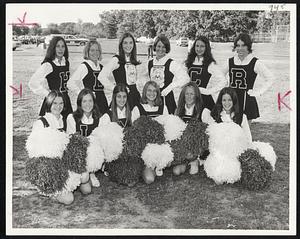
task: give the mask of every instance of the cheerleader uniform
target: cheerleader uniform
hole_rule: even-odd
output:
[[[261,95],[271,86],[273,77],[272,73],[264,66],[264,64],[251,54],[248,54],[242,62],[237,56],[230,58],[228,63],[229,81],[229,87],[235,89],[238,97],[240,108],[241,116],[244,112],[249,120],[258,118],[260,116],[257,102],[256,97]],[[252,91],[256,82],[257,75],[262,76],[265,82],[264,86],[258,90]],[[247,94],[249,90],[252,90],[251,94]]]
[[[48,95],[49,91],[54,90],[60,91],[63,95],[64,99],[64,108],[62,112],[63,119],[66,120],[67,116],[72,112],[73,112],[70,99],[68,93],[67,83],[69,79],[70,74],[69,69],[69,62],[63,57],[60,65],[57,58],[51,61],[44,62],[41,66],[34,74],[31,78],[29,82],[29,88],[36,94],[42,95],[45,97]],[[39,115],[41,116],[45,115],[45,111],[46,97],[42,104],[42,106]],[[46,80],[49,88],[49,90],[45,89],[42,85],[44,80]]]
[[[98,127],[99,123],[99,119],[94,119],[91,113],[90,117],[88,117],[85,115],[83,115],[82,119],[78,121],[75,120],[73,114],[69,114],[69,115],[67,119],[67,133],[69,134],[77,132],[81,135],[85,137],[89,136],[96,127]]]
[[[32,130],[33,130],[50,127],[50,128],[58,130],[63,132],[64,131],[66,130],[66,124],[61,114],[59,119],[57,119],[55,115],[49,112],[46,112],[44,116],[42,116],[35,122],[34,122]]]
[[[160,115],[166,115],[168,114],[168,110],[167,109],[163,104],[159,106],[151,106],[148,104],[139,104],[133,109],[132,114],[132,122],[134,121],[142,115],[152,117],[156,117]]]
[[[126,110],[125,106],[121,111],[117,106],[117,110],[118,122],[117,122],[122,128],[126,128],[131,126],[131,124],[126,117]],[[106,124],[110,122],[114,122],[112,120],[112,111],[110,110],[108,110],[106,114],[104,114],[100,119],[100,123],[98,124]]]
[[[199,88],[203,99],[204,107],[209,109],[210,111],[214,108],[215,103],[212,96],[213,94],[217,94],[222,88],[226,86],[226,80],[224,76],[215,63],[213,62],[208,66],[204,66],[203,63],[203,58],[202,56],[199,60],[196,56],[194,63],[188,68],[188,73],[192,82],[195,82]],[[212,87],[209,85],[213,85]]]
[[[137,70],[135,65],[130,62],[130,58],[126,57],[125,58],[126,63],[120,62],[120,57],[117,55],[115,55],[109,64],[103,68],[98,77],[98,78],[103,85],[104,89],[108,90],[109,94],[111,94],[116,84],[122,84],[126,85],[129,93],[128,97],[128,101],[131,111],[139,102],[141,97],[136,85],[137,79]],[[112,74],[114,81],[110,80],[110,74]]]
[[[179,117],[186,123],[188,123],[190,120],[194,118],[194,119],[196,118],[195,105],[194,105],[189,108],[187,108],[186,104],[185,106],[185,111],[184,115],[180,116]],[[201,122],[202,122],[201,118],[202,112],[204,110],[200,110],[202,111],[200,112],[198,120]]]
[[[184,85],[189,82],[189,78],[187,74],[182,67],[166,55],[162,58],[158,60],[155,58],[148,62],[148,73],[151,80],[156,82],[160,88],[161,92],[166,91],[167,93],[165,97],[165,101],[169,114],[174,114],[176,108],[176,104],[173,91],[176,88],[182,87]]]
[[[96,65],[93,61],[89,60],[85,60],[78,68],[71,77],[68,83],[69,88],[74,91],[78,94],[82,88],[87,88],[91,90],[95,93],[96,99],[96,103],[98,107],[100,112],[103,114],[108,110],[108,105],[106,97],[104,93],[104,88],[103,86],[98,79],[98,76],[103,67],[98,61]]]

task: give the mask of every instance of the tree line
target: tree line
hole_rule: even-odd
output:
[[[126,31],[132,32],[136,37],[149,35],[153,37],[159,34],[163,33],[171,39],[183,36],[193,38],[197,35],[204,35],[212,39],[228,41],[231,38],[241,32],[246,32],[250,34],[261,32],[267,32],[274,31],[277,25],[288,25],[290,22],[290,15],[288,11],[273,11],[269,12],[263,11],[243,11],[221,10],[214,10],[210,11],[206,10],[112,10],[102,12],[99,16],[99,23],[95,24],[83,21],[79,19],[77,23],[71,22],[67,22],[59,24],[51,23],[45,28],[42,29],[40,25],[31,28],[23,27],[13,26],[13,33],[16,35],[44,35],[61,33],[79,35],[83,36],[100,38],[104,37],[109,38],[117,38]]]

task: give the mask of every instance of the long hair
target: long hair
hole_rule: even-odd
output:
[[[194,89],[195,97],[195,105],[193,117],[197,119],[198,119],[202,116],[199,114],[201,114],[203,107],[203,100],[199,89],[195,82],[188,82],[183,88],[179,96],[178,102],[178,106],[175,112],[175,115],[177,115],[180,117],[184,116],[185,114],[185,105],[186,103],[185,98],[185,94],[188,87],[192,87]]]
[[[249,53],[252,53],[252,41],[250,36],[246,33],[241,33],[235,38],[234,42],[234,45],[233,50],[235,50],[237,46],[237,42],[240,40],[244,42],[244,43],[247,47]]]
[[[86,60],[89,60],[90,59],[89,52],[89,51],[92,46],[92,45],[96,44],[98,48],[99,52],[99,56],[98,60],[100,61],[102,58],[102,50],[101,46],[99,42],[95,40],[90,40],[86,45],[84,48],[83,53],[84,57],[82,57]]]
[[[125,109],[126,117],[128,124],[131,125],[131,112],[128,101],[128,95],[129,95],[125,84],[118,84],[114,87],[113,92],[111,105],[112,117],[112,122],[118,122],[117,106],[116,101],[117,94],[120,92],[122,92],[126,93],[127,97],[127,101],[125,105]]]
[[[65,99],[62,93],[56,90],[52,90],[52,92],[51,90],[47,96],[46,95],[45,104],[45,112],[51,112],[51,108],[54,101],[57,97],[61,97],[63,100],[64,105],[63,110],[65,109]]]
[[[223,109],[222,103],[222,99],[223,95],[227,94],[231,97],[233,104],[230,114],[234,113],[234,115],[232,119],[236,124],[239,116],[239,104],[237,95],[235,90],[231,88],[227,87],[226,87],[222,89],[219,94],[216,102],[214,107],[211,112],[211,115],[216,122],[219,123],[221,122],[221,113]]]
[[[163,102],[162,101],[161,96],[160,89],[158,85],[155,81],[147,81],[143,88],[142,97],[141,95],[141,100],[140,100],[142,104],[147,104],[148,102],[146,95],[147,90],[150,85],[153,85],[151,86],[155,87],[156,93],[157,93],[156,97],[154,101],[154,106],[158,106],[162,105]]]
[[[199,40],[203,42],[205,45],[205,51],[203,55],[203,64],[205,67],[209,66],[211,62],[217,63],[216,62],[212,55],[210,43],[208,39],[204,36],[198,36],[195,40],[185,62],[185,64],[187,68],[190,68],[194,61],[197,55],[195,49],[196,44]]]
[[[59,36],[56,36],[52,38],[49,44],[49,46],[47,50],[46,55],[42,63],[42,64],[46,62],[53,61],[55,59],[56,55],[56,46],[58,42],[59,41],[63,41],[64,45],[65,45],[65,49],[64,56],[66,61],[68,61],[68,55],[69,57],[68,48],[65,41],[63,37]]]
[[[82,101],[84,96],[87,95],[91,95],[93,100],[93,104],[92,115],[93,119],[96,120],[100,118],[101,116],[100,112],[99,111],[98,107],[96,103],[96,99],[93,92],[89,89],[87,88],[83,88],[78,95],[77,100],[77,107],[76,111],[73,112],[73,116],[75,120],[77,123],[82,119],[84,112],[82,108]]]
[[[125,57],[125,53],[122,44],[123,46],[123,43],[124,39],[128,37],[132,38],[133,42],[133,48],[130,54],[130,61],[133,65],[137,65],[141,63],[138,61],[137,60],[137,54],[136,43],[134,38],[133,35],[127,32],[123,34],[119,41],[119,47],[118,45],[119,53],[119,63],[124,64],[126,63]]]
[[[153,49],[155,53],[156,49],[155,51],[156,47],[156,46],[160,40],[162,42],[166,49],[166,54],[168,54],[170,52],[171,48],[170,42],[168,38],[164,35],[162,34],[158,36],[157,36],[154,42],[154,46]]]

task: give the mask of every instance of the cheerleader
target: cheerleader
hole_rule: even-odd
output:
[[[68,53],[68,49],[64,39],[58,35],[57,37],[53,37],[51,41],[47,50],[46,55],[41,65],[31,78],[29,82],[29,87],[34,93],[45,97],[48,95],[49,91],[56,90],[62,93],[64,98],[64,109],[62,112],[63,120],[65,120],[69,113],[73,111],[68,93],[67,84],[70,75],[69,68]],[[46,99],[44,99],[39,115],[41,116],[45,115]],[[48,86],[47,89],[43,86],[46,81]]]
[[[103,69],[99,74],[98,78],[103,85],[109,99],[116,84],[125,84],[128,89],[129,93],[128,101],[131,109],[140,101],[140,94],[138,90],[136,85],[137,79],[137,71],[136,66],[141,63],[137,61],[137,57],[136,43],[133,36],[129,33],[124,33],[119,42],[119,55],[115,55],[107,65]]]
[[[147,67],[147,71],[150,77],[150,81],[155,81],[158,85],[160,89],[162,97],[165,97],[166,104],[169,114],[175,114],[176,105],[173,90],[181,87],[185,84],[189,82],[189,77],[184,70],[182,66],[172,59],[167,55],[170,51],[170,43],[168,38],[164,35],[160,35],[155,38],[154,44],[154,50],[156,54],[155,58],[148,61]]]
[[[143,115],[151,117],[155,117],[161,115],[166,115],[169,113],[168,112],[162,101],[162,98],[160,94],[160,90],[159,87],[156,82],[152,81],[148,81],[144,86],[140,104],[136,106],[135,107],[132,112],[132,119],[133,121],[140,117],[140,115]],[[147,184],[154,182],[156,175],[161,176],[163,171],[159,170],[155,171],[153,169],[146,167],[143,171],[142,176],[144,180]]]
[[[142,115],[143,115],[151,117],[155,117],[160,115],[164,115],[168,114],[167,107],[164,107],[163,100],[160,93],[160,89],[157,83],[153,81],[148,81],[144,86],[142,95],[141,99],[141,103],[136,106],[135,107],[132,111],[132,120],[133,122]]]
[[[100,118],[100,124],[106,124],[109,122],[117,122],[121,127],[125,128],[131,126],[132,122],[131,121],[131,112],[128,101],[128,92],[126,86],[123,84],[117,84],[114,89],[113,92],[111,106],[110,110]]]
[[[210,110],[213,108],[215,103],[212,96],[219,92],[222,88],[226,86],[226,79],[221,71],[217,65],[215,60],[212,55],[211,50],[210,43],[208,39],[203,36],[198,36],[193,44],[185,62],[186,67],[191,80],[196,83],[200,90],[203,98],[204,107]]]
[[[44,105],[45,115],[40,117],[33,125],[32,131],[34,131],[38,129],[49,127],[56,130],[65,131],[65,126],[62,115],[61,114],[64,108],[64,98],[62,93],[58,91],[54,90],[49,92],[47,96],[45,98]],[[73,192],[66,192],[54,197],[56,198],[55,199],[61,203],[66,204],[66,205],[70,204],[74,201],[74,197]]]
[[[238,97],[240,114],[245,113],[250,124],[252,119],[256,119],[260,116],[257,102],[256,97],[263,95],[266,90],[271,87],[274,76],[273,75],[260,60],[252,55],[252,41],[249,35],[242,32],[234,41],[234,50],[238,53],[234,57],[230,58],[227,65],[224,70],[225,74],[229,73],[229,84],[230,88],[235,89]],[[264,80],[265,82],[263,86],[256,90],[253,90],[256,80],[257,75],[259,76],[260,80]]]
[[[203,101],[201,96],[200,91],[196,83],[194,82],[188,82],[183,88],[180,94],[178,102],[178,106],[176,110],[175,115],[178,115],[184,122],[188,123],[191,118],[200,120],[198,121],[203,121],[201,120],[203,109]],[[186,166],[185,164],[181,164],[173,167],[173,172],[175,175],[179,175],[185,172],[186,170]],[[190,169],[189,173],[194,174],[198,173],[198,160],[193,160],[195,161],[190,162]]]
[[[205,109],[204,109],[202,118],[203,122],[210,124],[210,123],[233,122],[234,122],[241,126],[244,131],[247,138],[249,142],[252,142],[252,137],[247,118],[248,117],[244,114],[240,115],[239,103],[237,94],[235,90],[229,87],[224,87],[220,92],[215,105],[213,109],[210,113]]]
[[[70,79],[68,83],[69,88],[78,94],[82,88],[88,88],[92,90],[96,97],[96,103],[100,112],[103,114],[108,110],[108,104],[103,90],[104,88],[98,79],[98,76],[103,67],[100,63],[100,61],[102,58],[102,51],[100,43],[94,40],[90,40],[86,45],[83,52],[84,56],[84,61],[79,66]]]
[[[67,117],[67,133],[70,134],[77,132],[81,135],[86,137],[90,135],[93,130],[99,125],[100,111],[99,113],[98,107],[96,103],[96,99],[93,93],[90,89],[85,88],[81,90],[77,98],[77,107],[76,111],[71,114]],[[82,183],[80,186],[80,189],[83,194],[87,194],[91,192],[91,185],[95,187],[100,187],[100,182],[96,177],[94,173],[90,173],[90,175],[86,175],[86,183]],[[87,179],[90,178],[90,181]]]

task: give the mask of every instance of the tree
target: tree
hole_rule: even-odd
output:
[[[34,25],[33,27],[29,29],[29,34],[32,35],[41,35],[42,31],[41,25],[37,24],[39,25]]]

